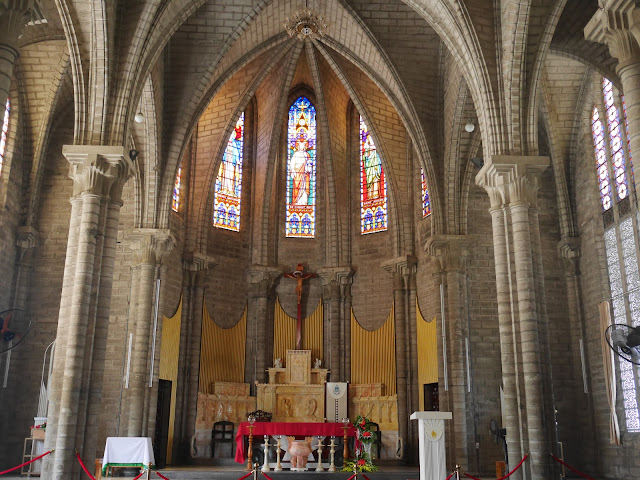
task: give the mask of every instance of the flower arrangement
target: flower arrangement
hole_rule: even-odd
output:
[[[371,449],[376,440],[376,436],[369,419],[358,415],[353,423],[356,430],[356,444],[355,459],[351,460],[345,460],[343,468],[343,471],[356,472],[374,472],[378,470],[377,466],[373,465],[372,460]]]
[[[46,429],[47,424],[45,423],[37,425],[35,425],[31,426],[30,429]]]

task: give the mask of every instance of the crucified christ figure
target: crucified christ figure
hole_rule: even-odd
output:
[[[301,333],[302,319],[301,302],[303,287],[303,280],[317,276],[316,274],[310,273],[305,274],[303,264],[299,263],[297,266],[295,271],[290,273],[284,273],[283,277],[295,279],[297,283],[296,287],[297,303],[297,320],[296,343],[296,349],[299,350],[302,348],[302,342]]]

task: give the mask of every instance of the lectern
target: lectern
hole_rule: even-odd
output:
[[[452,419],[452,412],[430,412],[422,411],[413,413],[409,419],[419,421],[419,444],[420,480],[441,480],[447,477],[445,447],[444,420],[448,420]]]

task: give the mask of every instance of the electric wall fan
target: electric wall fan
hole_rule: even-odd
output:
[[[638,365],[640,365],[640,326],[634,327],[624,324],[612,324],[605,330],[605,339],[612,350],[620,357],[628,362]]]
[[[15,308],[6,310],[0,312],[0,354],[7,352],[15,348],[24,341],[31,329],[31,320],[27,319],[22,309]]]

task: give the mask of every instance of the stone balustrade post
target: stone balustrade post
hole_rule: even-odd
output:
[[[527,467],[533,480],[549,479],[550,466],[547,458],[551,445],[549,420],[553,419],[552,412],[545,412],[544,391],[544,377],[548,375],[547,342],[546,308],[543,298],[536,298],[544,288],[544,280],[539,257],[533,258],[539,249],[537,206],[537,194],[540,184],[540,176],[550,163],[548,157],[493,156],[483,167],[476,177],[476,183],[486,189],[491,199],[491,211],[493,226],[500,335],[505,403],[504,407],[510,459],[521,458],[528,449],[531,461]],[[518,472],[518,478],[523,478],[523,474]]]
[[[598,10],[584,29],[584,35],[587,40],[597,42],[608,46],[611,55],[619,60],[616,71],[620,78],[625,99],[626,111],[629,132],[630,148],[632,152],[640,152],[640,10],[636,4],[627,0],[610,0],[605,2],[604,7]],[[640,178],[635,178],[636,192],[640,192]]]
[[[122,189],[134,169],[124,147],[68,145],[63,147],[63,153],[71,165],[69,175],[73,181],[73,196],[71,200],[71,215],[58,324],[57,343],[51,386],[46,447],[56,451],[43,463],[43,475],[54,480],[70,479],[79,471],[73,450],[77,447],[86,462],[93,462],[97,429],[93,428],[92,403],[100,403],[102,384],[91,379],[93,373],[104,370],[104,352],[97,336],[97,319],[108,319],[113,272],[112,263],[115,253],[115,235],[118,223]]]
[[[144,428],[145,410],[145,395],[149,385],[150,365],[149,363],[153,347],[154,305],[156,298],[156,281],[158,277],[158,270],[164,255],[169,252],[175,243],[172,235],[169,230],[139,228],[130,233],[134,255],[132,271],[132,277],[136,277],[136,282],[132,284],[131,300],[135,304],[129,324],[133,334],[133,345],[131,359],[130,384],[128,398],[129,409],[127,425],[127,435],[132,437],[147,436]]]
[[[466,310],[466,264],[469,253],[469,242],[464,235],[435,235],[430,238],[425,246],[425,250],[436,259],[441,278],[446,287],[446,316],[445,320],[446,330],[448,377],[448,392],[441,388],[441,409],[452,412],[454,420],[447,425],[453,431],[449,438],[453,448],[448,448],[451,464],[470,465],[469,444],[475,440],[471,437],[473,430],[473,412],[468,407],[471,403],[468,395],[468,384],[466,370],[465,339],[469,338],[469,331]]]

